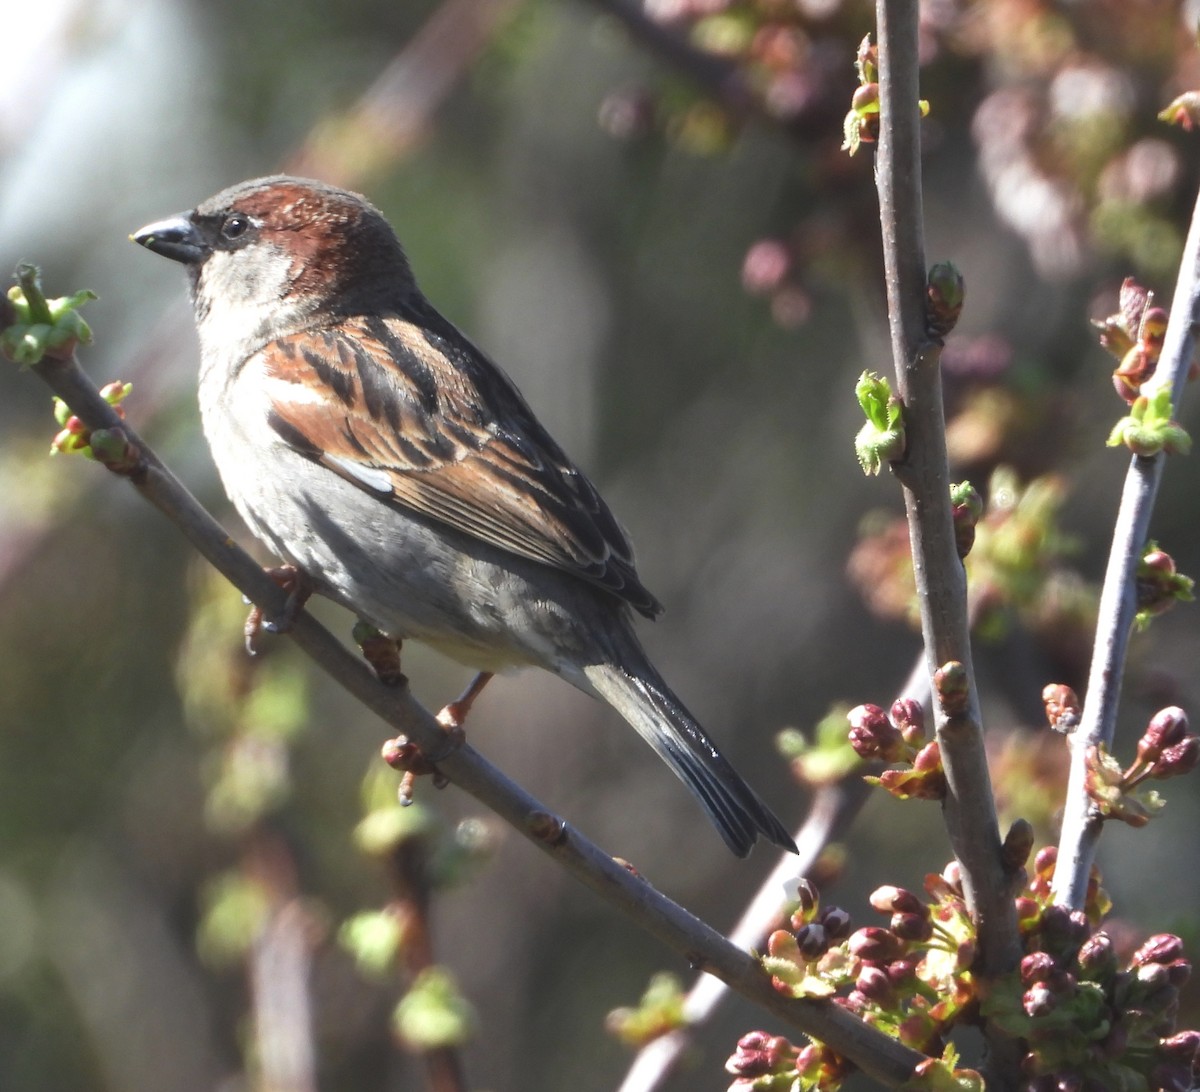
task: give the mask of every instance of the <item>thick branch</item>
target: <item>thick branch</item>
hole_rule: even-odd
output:
[[[1149,458],[1133,456],[1125,481],[1100,600],[1098,623],[1081,721],[1071,738],[1072,761],[1054,884],[1056,902],[1082,909],[1091,867],[1095,857],[1102,821],[1093,814],[1085,788],[1087,749],[1098,744],[1112,747],[1127,649],[1136,610],[1135,577],[1137,564],[1148,538],[1150,521],[1166,455]],[[1173,404],[1178,409],[1195,346],[1195,329],[1200,320],[1200,199],[1198,195],[1178,277],[1163,347],[1155,377],[1142,388],[1145,395],[1169,385]]]
[[[887,1085],[901,1084],[923,1057],[826,1001],[791,1000],[775,991],[756,960],[612,859],[505,776],[465,743],[439,761],[440,772],[484,804],[605,900],[687,959],[690,965],[714,975],[792,1027],[817,1038],[856,1063],[867,1074]],[[33,369],[90,429],[122,429],[142,455],[142,463],[129,477],[134,486],[177,525],[193,546],[253,602],[277,617],[284,607],[285,593],[237,545],[103,399],[75,361],[45,360]],[[447,738],[431,714],[404,688],[384,687],[365,664],[306,612],[299,612],[288,634],[296,644],[391,728],[410,737],[430,755],[444,751]]]

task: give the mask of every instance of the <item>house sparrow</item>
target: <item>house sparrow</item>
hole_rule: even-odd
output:
[[[391,226],[365,198],[321,183],[281,176],[252,180],[223,191],[186,213],[145,226],[132,239],[187,268],[202,354],[198,391],[203,427],[226,491],[250,530],[314,588],[392,637],[418,639],[483,673],[536,664],[616,708],[694,793],[733,852],[744,857],[759,836],[794,851],[790,834],[722,756],[650,663],[631,628],[631,609],[653,619],[663,608],[636,576],[630,541],[593,485],[545,431],[509,378],[424,299]]]

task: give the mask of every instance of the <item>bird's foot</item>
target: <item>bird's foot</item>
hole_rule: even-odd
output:
[[[476,699],[493,676],[492,672],[479,672],[459,697],[445,706],[436,716],[438,723],[450,732],[461,731],[466,718]]]
[[[445,706],[435,718],[443,730],[444,741],[435,754],[428,753],[404,735],[385,741],[381,755],[390,767],[404,772],[398,792],[399,803],[405,807],[412,803],[416,780],[419,776],[431,775],[435,788],[442,788],[448,780],[437,768],[438,764],[465,743],[465,733],[462,726],[475,700],[493,676],[489,671],[477,674],[459,697]],[[380,674],[380,668],[367,648],[377,648],[389,670],[394,665],[396,677],[401,682],[406,681],[399,671],[399,643],[384,636],[368,624],[360,621],[355,628],[355,636],[365,657]],[[384,644],[371,645],[376,641],[388,642]]]
[[[407,679],[401,669],[401,654],[402,642],[390,637],[368,622],[360,618],[353,628],[352,635],[364,658],[374,671],[380,682],[389,687],[399,687],[407,684]]]
[[[303,572],[290,564],[280,567],[263,569],[267,576],[288,594],[283,610],[276,618],[267,619],[262,607],[253,604],[243,627],[247,652],[255,656],[257,639],[262,631],[274,634],[285,633],[289,631],[300,611],[315,590]]]

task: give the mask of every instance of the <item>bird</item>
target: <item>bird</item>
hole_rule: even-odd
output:
[[[198,394],[202,426],[224,489],[247,527],[312,590],[334,600],[395,641],[416,639],[479,671],[475,692],[492,673],[536,665],[613,707],[692,791],[733,853],[744,858],[759,837],[793,852],[796,845],[778,818],[737,773],[651,663],[633,629],[633,613],[654,619],[664,609],[637,576],[630,540],[597,489],[543,427],[509,376],[425,299],[391,223],[365,196],[313,180],[276,174],[235,184],[183,213],[148,224],[130,236],[137,244],[183,265],[187,273],[200,347]]]

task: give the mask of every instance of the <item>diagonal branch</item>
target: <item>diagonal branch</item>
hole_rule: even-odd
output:
[[[789,999],[776,991],[755,958],[657,891],[561,820],[465,743],[438,761],[438,771],[485,805],[594,892],[681,955],[693,966],[716,976],[791,1027],[818,1038],[880,1082],[893,1087],[904,1082],[923,1056],[872,1028],[839,1007],[823,1001]],[[32,368],[90,429],[120,429],[141,458],[127,477],[139,492],[176,524],[192,545],[253,602],[275,617],[284,610],[286,595],[207,513],[99,393],[75,361],[47,358]],[[288,633],[293,641],[371,711],[432,755],[446,749],[446,736],[436,721],[403,687],[384,687],[365,664],[310,615],[301,610]]]
[[[1103,821],[1093,813],[1085,787],[1087,752],[1097,744],[1112,747],[1127,649],[1137,607],[1134,580],[1138,561],[1149,538],[1149,526],[1165,458],[1162,452],[1155,457],[1132,457],[1124,485],[1100,600],[1094,649],[1080,723],[1071,737],[1071,767],[1054,884],[1056,902],[1082,909]],[[1163,346],[1155,376],[1143,389],[1144,395],[1168,386],[1177,412],[1195,346],[1195,331],[1200,319],[1200,195],[1192,216]]]

